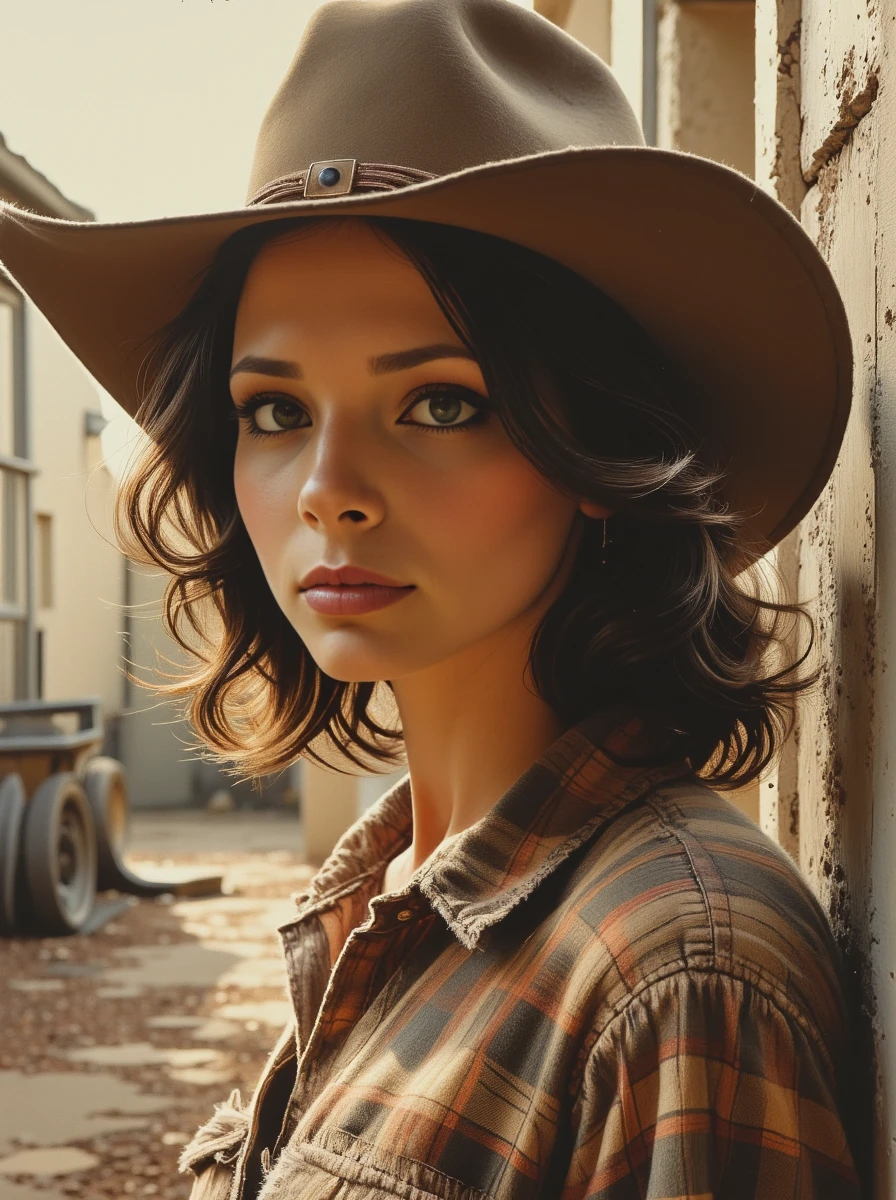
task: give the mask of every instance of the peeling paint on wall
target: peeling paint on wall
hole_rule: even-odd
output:
[[[798,215],[806,190],[800,165],[800,147],[802,135],[802,118],[800,104],[802,81],[802,35],[803,25],[800,0],[757,0],[755,15],[756,66],[755,91],[756,153],[755,171],[757,182],[769,191],[794,214]]]
[[[778,43],[778,72],[792,78],[799,68],[801,48],[801,38],[802,20],[798,19],[794,24],[784,41]]]
[[[840,153],[849,140],[860,121],[868,115],[876,99],[879,87],[879,71],[875,68],[869,72],[862,88],[858,91],[853,76],[847,84],[847,79],[851,76],[852,64],[848,61],[844,66],[839,85],[842,96],[840,116],[821,146],[814,151],[810,167],[803,173],[807,183],[813,183],[827,164]],[[854,57],[854,48],[849,55]]]
[[[814,602],[823,672],[816,706],[801,714],[802,740],[799,753],[800,861],[828,914],[843,957],[854,1021],[857,1104],[854,1146],[869,1180],[867,1194],[882,1199],[894,1195],[896,1165],[890,1153],[896,1138],[891,1096],[896,1088],[896,1058],[889,1047],[896,1029],[896,910],[884,902],[893,868],[884,847],[895,844],[886,758],[886,731],[896,718],[896,707],[882,685],[884,651],[891,621],[879,567],[887,552],[894,431],[888,428],[882,342],[896,322],[896,291],[884,291],[883,276],[894,253],[888,230],[896,227],[892,216],[885,218],[893,166],[887,123],[889,69],[880,5],[862,0],[804,0],[800,66],[803,72],[801,174],[810,186],[801,210],[802,221],[830,264],[844,297],[853,336],[855,379],[852,413],[833,477],[801,530],[801,577]],[[886,39],[896,36],[896,21],[887,21]]]

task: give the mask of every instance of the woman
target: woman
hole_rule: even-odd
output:
[[[172,572],[167,614],[174,634],[199,647],[197,671],[168,690],[185,695],[204,743],[243,775],[272,771],[301,757],[408,763],[409,773],[345,834],[280,931],[294,1010],[246,1107],[234,1092],[182,1153],[196,1200],[529,1197],[857,1197],[848,1133],[850,1039],[835,946],[823,914],[792,862],[719,792],[759,777],[788,733],[793,698],[814,682],[786,660],[784,617],[810,619],[799,606],[764,597],[756,560],[805,515],[829,476],[848,414],[851,352],[842,307],[826,267],[799,226],[737,173],[699,159],[645,148],[634,117],[606,66],[546,21],[504,0],[337,0],[317,12],[262,126],[247,206],[235,213],[117,226],[73,226],[3,209],[0,256],[92,371],[136,415],[153,442],[122,491],[121,541]]]

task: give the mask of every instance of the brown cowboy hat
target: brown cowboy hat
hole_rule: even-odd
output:
[[[772,546],[809,511],[831,474],[846,425],[851,398],[852,348],[842,301],[824,260],[798,222],[744,174],[697,156],[646,147],[637,120],[612,72],[599,58],[544,18],[507,0],[331,0],[313,13],[292,64],[261,124],[245,207],[230,211],[123,223],[82,223],[51,219],[0,203],[0,260],[93,375],[133,415],[138,410],[140,369],[159,329],[181,309],[223,240],[247,224],[299,215],[391,216],[443,223],[500,236],[560,261],[594,283],[631,313],[673,360],[700,401],[706,428],[731,462],[724,494],[732,510],[750,514],[746,533]]]

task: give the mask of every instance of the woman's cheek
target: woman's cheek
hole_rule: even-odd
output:
[[[552,572],[560,559],[576,508],[575,502],[560,495],[545,482],[517,452],[513,451],[503,461],[490,463],[486,469],[468,471],[451,492],[442,489],[417,508],[419,512],[429,514],[433,528],[439,532],[446,555],[466,571],[476,571],[480,578],[497,577],[512,569],[514,582],[530,579],[536,585]]]
[[[282,562],[288,542],[296,527],[298,519],[294,484],[291,492],[277,475],[263,469],[246,455],[242,464],[238,459],[235,465],[234,481],[237,503],[245,528],[258,556],[262,569],[271,588],[277,594],[288,584],[280,579]]]

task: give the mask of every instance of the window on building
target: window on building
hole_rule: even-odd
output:
[[[15,669],[18,652],[19,631],[16,622],[0,619],[0,704],[8,703],[16,699],[21,698],[16,687]]]
[[[52,516],[48,514],[36,514],[36,588],[38,608],[46,609],[54,606],[54,588]]]
[[[5,302],[5,297],[0,292],[0,455],[12,455],[16,454],[15,419],[15,348],[14,309],[10,303]]]
[[[27,438],[22,358],[24,350],[22,298],[16,290],[0,280],[0,701],[27,697],[30,660],[28,638],[31,629],[28,560],[31,532],[29,528],[29,479],[34,467],[27,460]]]
[[[24,522],[26,476],[12,471],[3,471],[0,475],[0,605],[24,612],[26,604],[26,551]]]

